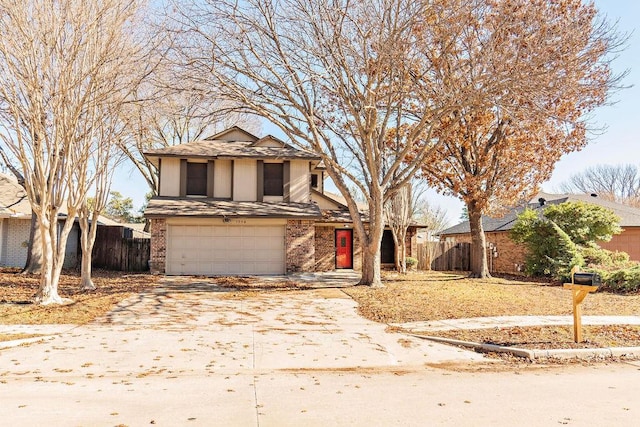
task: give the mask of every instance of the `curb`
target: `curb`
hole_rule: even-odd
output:
[[[571,359],[576,358],[580,359],[620,357],[624,356],[640,358],[640,347],[619,347],[588,349],[562,349],[550,350],[534,349],[534,350],[488,344],[483,344],[479,343],[439,337],[414,334],[409,334],[415,337],[436,342],[471,348],[479,352],[487,352],[506,353],[531,360],[540,359]]]
[[[52,337],[52,335],[48,335],[46,336],[34,337],[15,340],[10,341],[6,341],[0,342],[0,350],[6,349],[23,345],[24,344],[29,344],[33,343],[42,342]]]

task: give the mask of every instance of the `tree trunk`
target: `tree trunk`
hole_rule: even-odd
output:
[[[92,251],[94,246],[97,229],[97,221],[94,219],[90,225],[88,219],[84,214],[81,214],[79,221],[81,232],[81,246],[82,250],[81,271],[81,290],[95,290],[96,287],[91,278],[92,270]],[[94,212],[92,216],[93,218],[97,218],[97,214]]]
[[[40,287],[35,297],[35,302],[42,305],[57,304],[61,304],[65,301],[58,295],[58,280],[54,280],[54,260],[55,256],[54,252],[55,242],[51,236],[51,227],[56,227],[55,221],[52,225],[48,220],[40,220],[38,223],[42,244],[42,265],[40,283]]]
[[[384,287],[381,278],[381,263],[380,244],[377,245],[377,251],[375,248],[376,245],[367,245],[363,248],[362,271],[362,276],[358,285],[367,285],[373,288],[380,288]]]
[[[73,225],[76,211],[69,209],[63,226],[58,236],[58,210],[54,209],[44,214],[44,218],[39,217],[38,220],[39,231],[42,239],[42,270],[40,282],[40,287],[35,297],[35,302],[42,305],[57,304],[64,304],[72,301],[69,299],[61,298],[58,293],[58,284],[64,262],[67,239],[70,231]]]
[[[486,255],[486,240],[482,224],[482,213],[475,209],[471,206],[467,206],[468,210],[470,227],[472,242],[471,265],[471,272],[470,277],[477,278],[487,278],[491,277],[488,267]]]
[[[36,214],[32,214],[28,251],[25,266],[21,272],[21,274],[40,274],[42,269],[42,259],[43,255],[42,250],[42,241],[40,232],[38,230],[38,223]]]

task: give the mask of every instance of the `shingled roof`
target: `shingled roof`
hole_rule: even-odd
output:
[[[22,216],[31,217],[31,207],[26,192],[23,187],[18,184],[15,179],[7,175],[0,173],[0,217],[11,217]]]
[[[218,200],[201,198],[191,198],[155,197],[150,200],[145,210],[145,216],[150,218],[157,217],[198,217],[263,218],[321,219],[321,212],[317,205],[310,203],[284,203]]]
[[[620,227],[629,227],[640,226],[640,209],[618,203],[613,202],[594,196],[587,194],[552,194],[541,192],[527,204],[511,208],[501,218],[493,218],[486,216],[482,217],[483,230],[487,232],[510,231],[513,227],[519,214],[527,208],[536,210],[541,209],[550,204],[558,204],[570,201],[575,202],[579,201],[589,203],[607,208],[613,211],[620,219]],[[465,221],[440,232],[439,235],[465,234],[470,232],[470,228],[469,221]],[[544,199],[544,206],[540,203],[539,199]]]
[[[144,152],[147,157],[179,157],[202,158],[234,159],[239,158],[274,159],[280,159],[284,160],[297,159],[320,160],[320,156],[310,151],[295,148],[270,135],[259,138],[239,128],[235,127],[205,139],[159,149],[151,149]],[[280,147],[264,146],[260,144],[268,140],[275,141],[280,144]],[[229,140],[229,134],[236,130],[235,134],[243,136],[242,140]]]

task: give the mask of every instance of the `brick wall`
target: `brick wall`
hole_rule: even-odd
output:
[[[493,256],[492,251],[488,248],[487,253],[488,259],[488,263],[491,272],[521,274],[524,270],[524,266],[526,254],[526,249],[523,245],[515,243],[509,236],[509,232],[490,232],[486,234],[487,244],[492,243],[495,249],[494,252],[498,256]]]
[[[331,271],[335,269],[335,228],[328,226],[315,226],[315,271]]]
[[[353,269],[356,271],[362,271],[362,257],[363,251],[361,242],[357,233],[354,228],[353,233]],[[369,229],[368,224],[365,224],[365,229],[367,233]]]
[[[640,261],[640,227],[624,227],[622,234],[614,235],[609,242],[597,242],[601,247],[613,251],[619,251],[628,253],[631,260]]]
[[[151,219],[150,229],[151,239],[150,270],[152,274],[161,274],[165,273],[166,259],[166,241],[167,227],[165,219]]]
[[[315,270],[315,229],[313,221],[303,220],[288,220],[286,226],[285,237],[286,259],[286,273],[299,272],[310,272]]]

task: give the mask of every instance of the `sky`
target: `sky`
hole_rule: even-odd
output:
[[[574,174],[579,173],[588,167],[600,164],[632,164],[640,166],[640,85],[640,0],[596,0],[596,6],[612,22],[617,22],[618,31],[629,35],[626,49],[618,54],[611,65],[615,74],[629,71],[622,83],[628,87],[612,94],[612,105],[600,107],[592,116],[591,122],[605,131],[591,135],[589,144],[581,151],[564,155],[556,165],[551,179],[542,184],[542,190],[549,193],[559,192],[558,187]],[[144,204],[144,196],[149,190],[144,180],[136,169],[128,164],[121,167],[114,179],[112,190],[119,191],[124,197],[132,197],[136,210]],[[440,207],[446,211],[450,226],[458,223],[462,212],[463,204],[460,200],[449,196],[443,196],[431,190],[424,194],[430,205]],[[263,133],[273,135],[284,139],[284,135],[273,124],[263,123]]]

